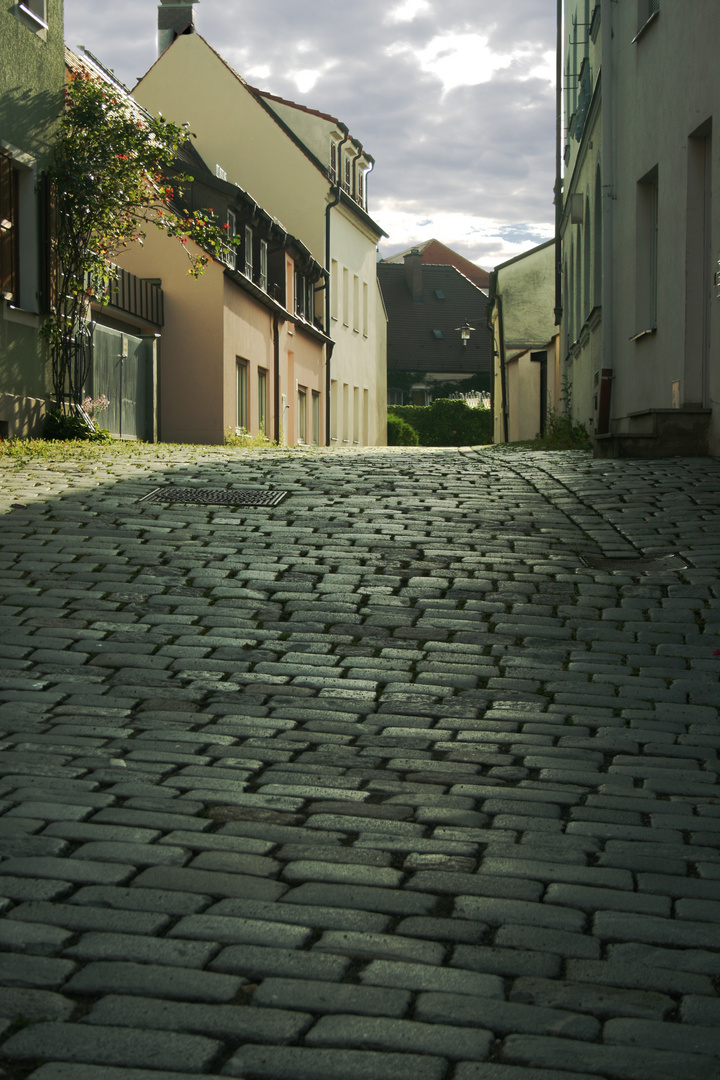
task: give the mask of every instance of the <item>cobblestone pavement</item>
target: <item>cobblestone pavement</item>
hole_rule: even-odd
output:
[[[3,465],[0,521],[0,1070],[11,1080],[184,1080],[198,1076],[282,1080],[715,1080],[720,1072],[720,790],[718,786],[720,461],[601,462],[582,454],[538,455],[443,450],[271,453],[148,448],[147,455],[92,464]],[[207,489],[233,486],[289,491],[276,509],[138,501],[167,483]]]

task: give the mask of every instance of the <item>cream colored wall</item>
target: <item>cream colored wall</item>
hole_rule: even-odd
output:
[[[224,438],[223,321],[223,271],[219,264],[210,262],[202,278],[196,280],[188,275],[189,262],[180,243],[151,228],[142,247],[134,245],[117,260],[124,268],[141,277],[161,278],[164,295],[164,325],[162,329],[159,368],[159,391],[160,403],[159,436],[162,441],[221,444]]]
[[[338,293],[337,318],[331,317],[330,335],[336,343],[331,362],[332,379],[337,379],[342,399],[342,385],[348,385],[351,401],[354,388],[358,389],[361,404],[359,424],[353,424],[353,407],[348,410],[348,422],[346,427],[342,407],[338,410],[336,445],[363,445],[366,433],[369,445],[385,445],[387,440],[387,414],[386,319],[377,281],[376,240],[339,204],[331,212],[331,259],[338,262]],[[344,309],[343,270],[349,273],[348,310]],[[367,286],[367,334],[365,330],[364,299],[363,286]],[[368,391],[367,400],[368,418],[363,418],[364,390]],[[355,308],[354,280],[358,278],[358,312]]]
[[[659,16],[617,64],[616,101],[633,100],[633,110],[617,109],[616,169],[618,198],[614,206],[616,358],[611,417],[618,419],[642,408],[671,408],[673,382],[679,382],[679,405],[705,405],[714,408],[711,439],[713,452],[720,455],[720,304],[712,280],[720,253],[720,67],[718,63],[718,6],[715,0],[697,0],[683,4],[661,3]],[[657,332],[636,342],[628,340],[640,330],[635,247],[638,182],[655,166],[658,170],[658,247]],[[711,198],[710,249],[707,257],[708,323],[710,346],[708,379],[702,386],[701,284],[693,275],[693,265],[704,257],[693,248],[691,220],[701,211],[702,198],[690,188],[693,150],[697,145],[691,137],[709,119],[712,127],[709,135]],[[631,10],[620,4],[614,13],[616,40],[623,41],[635,34]]]
[[[267,104],[300,139],[325,167],[329,167],[330,143],[331,132],[338,130],[337,124],[300,109],[272,100],[267,100]]]
[[[217,163],[226,171],[228,182],[236,183],[253,197],[261,207],[279,219],[287,230],[302,241],[319,261],[324,262],[324,203],[328,182],[319,170],[292,141],[268,112],[249,92],[220,58],[198,34],[179,36],[140,81],[133,94],[140,103],[153,113],[161,112],[176,123],[188,122],[196,137],[192,143],[211,168]]]
[[[503,318],[506,347],[531,346],[543,349],[554,333],[555,250],[554,244],[539,247],[497,268],[497,292],[503,297]]]
[[[235,432],[237,425],[237,359],[248,362],[248,432],[255,436],[259,430],[260,420],[258,406],[258,370],[263,367],[267,372],[268,415],[266,419],[266,430],[269,437],[273,437],[276,406],[273,391],[274,358],[272,314],[225,276],[223,317],[224,329],[223,364],[223,430]]]

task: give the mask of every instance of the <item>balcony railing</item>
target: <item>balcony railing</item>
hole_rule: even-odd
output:
[[[141,278],[119,267],[115,267],[116,277],[108,286],[108,305],[121,311],[137,317],[157,326],[162,326],[164,322],[164,301],[162,288],[156,281]]]

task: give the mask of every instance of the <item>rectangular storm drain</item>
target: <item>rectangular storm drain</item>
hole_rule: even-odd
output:
[[[219,489],[213,488],[172,486],[168,485],[154,489],[137,501],[159,503],[179,503],[199,505],[216,505],[262,507],[276,507],[288,496],[288,491],[280,491],[249,489]]]

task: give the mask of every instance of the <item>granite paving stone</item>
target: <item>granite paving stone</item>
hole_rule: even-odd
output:
[[[717,1080],[720,959],[720,844],[718,703],[720,466],[716,459],[595,460],[582,451],[506,453],[479,448],[284,448],[162,446],[94,447],[92,457],[0,459],[0,1025],[5,1071],[16,1080],[186,1080],[197,1074],[283,1080],[577,1080]],[[283,488],[290,497],[274,510],[136,502],[166,478],[195,485]],[[629,559],[620,573],[594,569],[596,556],[679,553],[686,568],[658,571]]]

